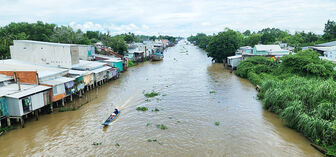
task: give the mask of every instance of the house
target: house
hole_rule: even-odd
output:
[[[14,40],[14,45],[10,46],[10,51],[12,60],[13,59],[18,60],[30,63],[45,65],[50,65],[55,67],[70,68],[75,64],[78,64],[79,60],[79,50],[77,45],[69,44],[65,44],[45,42],[26,40]]]
[[[87,71],[91,72],[93,75],[93,80],[95,84],[95,85],[99,85],[103,83],[107,80],[108,72],[111,68],[112,67],[106,66],[107,64],[105,63],[90,61],[81,60],[80,59],[79,64],[74,65],[72,68],[72,70]]]
[[[326,60],[330,61],[334,63],[336,63],[336,48],[335,50],[331,50],[325,51],[323,56],[320,56],[320,58]]]
[[[329,42],[320,44],[313,46],[308,47],[316,51],[322,55],[324,55],[324,52],[335,50],[336,50],[336,41],[331,41],[333,42]]]
[[[227,64],[232,68],[230,69],[234,69],[239,65],[243,58],[242,55],[237,55],[233,56],[227,57]]]
[[[60,77],[55,79],[49,80],[45,80],[40,82],[41,85],[47,86],[52,88],[51,95],[52,99],[52,102],[57,102],[61,100],[62,106],[64,106],[64,99],[68,96],[70,96],[75,92],[74,81],[76,79],[72,78],[64,77]]]
[[[7,113],[10,119],[16,119],[21,121],[22,128],[23,126],[24,128],[23,116],[33,113],[36,117],[37,119],[38,114],[38,110],[45,106],[50,104],[50,98],[51,88],[46,86],[27,84],[22,84],[19,82],[15,83],[13,83],[0,87],[0,91],[1,103],[6,102],[7,106],[8,113]],[[10,125],[10,120],[8,120],[8,125]]]
[[[0,74],[1,74],[13,77],[18,78],[20,83],[23,83],[37,85],[44,85],[52,88],[51,94],[52,96],[51,101],[56,102],[62,99],[62,104],[64,104],[64,98],[68,95],[73,91],[73,87],[70,87],[74,79],[70,78],[64,78],[63,76],[67,75],[69,70],[66,69],[56,68],[48,66],[44,66],[31,64],[20,61],[11,59],[7,60],[2,60],[0,63]],[[65,84],[69,84],[67,90],[65,88]],[[68,91],[68,93],[65,92]]]
[[[279,45],[255,45],[253,49],[253,55],[271,56],[276,56],[280,57],[286,55],[288,55],[290,51],[281,49]]]
[[[235,53],[235,55],[250,54],[252,54],[253,50],[253,48],[249,46],[244,46],[242,47],[241,47],[238,49],[237,50]]]
[[[113,56],[100,55],[96,55],[96,60],[99,62],[106,63],[108,66],[117,68],[118,70],[118,72],[123,72],[124,68],[122,67],[124,66],[123,61],[119,58],[117,58]]]

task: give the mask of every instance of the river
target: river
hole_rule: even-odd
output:
[[[146,62],[131,68],[117,80],[109,82],[98,89],[98,97],[75,111],[67,112],[56,112],[40,115],[38,122],[32,118],[28,121],[23,129],[19,128],[12,131],[5,135],[0,137],[0,156],[121,156],[130,157],[139,156],[143,157],[156,156],[188,156],[192,157],[219,156],[233,157],[238,156],[251,156],[264,157],[277,156],[281,157],[288,156],[323,156],[311,147],[309,141],[299,133],[284,126],[276,115],[262,109],[262,102],[256,98],[257,92],[249,81],[238,77],[223,68],[223,64],[213,64],[204,51],[196,47],[180,42],[179,44],[166,50],[164,60],[157,62]],[[121,114],[109,127],[103,128],[101,124],[106,119],[116,106],[121,109]],[[153,91],[160,92],[159,96],[147,99],[144,94]],[[146,106],[149,110],[145,112],[137,111],[136,107]],[[164,124],[169,129],[163,130],[156,127],[157,124]],[[87,94],[97,94],[95,90]],[[156,108],[160,110],[157,112],[151,112]],[[93,145],[94,142],[101,143],[100,145]],[[221,123],[216,127],[215,122]],[[148,139],[155,140],[148,143]]]

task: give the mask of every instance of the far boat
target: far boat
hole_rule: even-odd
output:
[[[152,61],[161,61],[163,58],[164,57],[163,54],[159,53],[156,53],[152,54]]]
[[[164,58],[163,51],[163,46],[159,44],[155,44],[157,45],[154,45],[154,53],[152,55],[152,61],[160,61]]]
[[[121,111],[116,108],[115,110],[108,118],[102,125],[104,125],[104,127],[107,126],[113,121],[117,118],[120,113],[120,112]]]

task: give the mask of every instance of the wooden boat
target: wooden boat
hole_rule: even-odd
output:
[[[102,125],[107,126],[114,120],[117,118],[120,113],[120,112],[119,110],[118,114],[114,115],[111,114],[108,118]]]

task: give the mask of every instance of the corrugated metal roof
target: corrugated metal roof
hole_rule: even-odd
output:
[[[24,90],[22,90],[16,93],[12,94],[6,95],[6,97],[17,98],[19,99],[20,98],[31,95],[37,93],[50,89],[50,87],[46,86],[44,86],[40,85],[42,86],[35,86],[31,88]]]
[[[327,51],[336,50],[336,46],[331,46],[333,47],[308,47],[310,48],[321,51]]]
[[[257,51],[283,51],[280,47],[279,45],[255,45]]]
[[[52,80],[42,81],[39,83],[43,84],[55,86],[56,85],[62,84],[72,81],[76,80],[74,79],[76,78],[61,77],[59,78],[54,79]]]
[[[226,58],[231,59],[242,58],[242,55],[235,55],[237,56],[232,56]]]
[[[104,67],[91,71],[91,72],[95,73],[99,73],[103,71],[106,71],[112,68],[108,66],[104,66]]]
[[[93,61],[79,60],[79,63],[72,66],[72,69],[77,70],[93,70],[103,67],[105,64],[106,66],[106,63],[96,62]]]
[[[67,73],[69,71],[66,69],[56,68],[44,65],[31,64],[24,62],[12,59],[7,59],[9,60],[1,60],[0,63],[0,71],[36,71],[38,74],[40,79],[41,78]]]
[[[49,45],[56,46],[69,46],[67,47],[72,46],[78,46],[75,44],[67,44],[61,43],[45,42],[40,41],[26,40],[14,40],[14,46],[16,42],[17,43],[24,43],[39,44]]]
[[[329,47],[336,46],[336,41],[333,41],[331,42],[324,43],[320,44],[314,46],[318,47]]]
[[[84,76],[82,75],[87,75],[93,72],[87,71],[73,70],[69,70],[69,74],[79,75]]]
[[[12,77],[5,75],[0,74],[0,82],[8,81],[14,79]]]
[[[25,96],[30,95],[35,92],[41,90],[45,90],[50,88],[51,87],[44,86],[40,86],[28,84],[22,84],[20,85],[21,89],[19,92],[18,88],[18,84],[14,83],[10,84],[0,87],[0,97],[5,96],[12,97],[16,97],[20,95],[23,96],[21,95]]]

